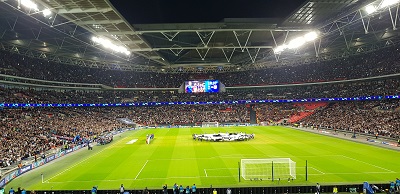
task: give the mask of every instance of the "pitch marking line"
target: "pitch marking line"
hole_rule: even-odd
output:
[[[230,159],[230,158],[235,159],[259,159],[264,157],[256,154],[242,155],[244,154],[233,154],[231,155],[223,155],[210,157],[204,158],[165,158],[153,159],[150,161],[157,161],[162,160],[160,161],[166,160],[170,161],[175,160],[206,160],[213,159],[217,158],[217,159],[221,158]],[[316,156],[296,156],[297,158],[301,158],[305,157],[309,158],[322,157],[335,157],[344,156],[342,155],[320,155]],[[284,155],[286,156],[269,156],[269,158],[289,158],[292,156],[288,155]]]
[[[138,179],[137,178],[145,167],[149,161],[150,160],[146,160],[145,164],[144,164],[136,176],[134,180]]]
[[[203,178],[206,176],[189,176],[187,177],[174,177],[160,178],[154,177],[156,178],[142,178],[138,180],[157,180],[172,179],[192,179]],[[207,176],[210,178],[230,178],[233,176]]]
[[[83,160],[82,160],[61,172],[51,177],[43,182],[44,183],[49,183],[49,179],[50,180],[70,170],[80,164],[94,157],[95,156],[96,156],[101,153],[105,150],[109,149],[117,145],[115,144],[109,147],[105,148],[102,150],[94,154]],[[128,137],[123,138],[125,139]]]
[[[125,144],[132,144],[136,142],[137,142],[138,139],[134,139],[130,141]]]
[[[323,175],[323,174],[327,174],[321,171],[316,168],[312,167],[309,168],[312,169],[313,169]]]
[[[213,168],[211,169],[204,169],[205,177],[220,177],[218,176],[208,176],[208,175],[207,171],[211,171],[216,170],[216,171],[221,170],[227,170],[238,169],[236,168]],[[221,176],[224,177],[226,176]]]
[[[204,169],[209,171],[216,170],[226,170],[239,169],[237,168],[213,168],[209,169]]]
[[[49,183],[53,184],[57,184],[74,183],[79,183],[103,181],[106,182],[118,182],[125,181],[144,180],[157,180],[176,179],[190,179],[205,178],[206,176],[186,176],[184,177],[172,177],[156,178],[158,177],[148,178],[130,179],[122,179],[104,180],[88,180],[74,181],[70,181],[52,182],[47,182],[49,185]],[[208,176],[210,178],[230,178],[233,176]]]
[[[397,173],[395,172],[362,172],[354,173],[348,172],[350,173],[324,173],[325,176],[326,175],[354,175],[369,174],[388,174]],[[323,175],[323,174],[309,174],[312,175],[316,176],[319,175]]]
[[[395,173],[395,171],[390,170],[376,165],[363,161],[353,158],[343,155],[342,156],[342,157],[347,158],[351,160],[352,160],[362,163],[378,168],[384,170],[388,172]]]

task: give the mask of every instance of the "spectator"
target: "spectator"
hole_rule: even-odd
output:
[[[14,194],[15,192],[13,188],[11,187],[9,191],[9,194]]]
[[[96,194],[97,192],[97,186],[93,186],[91,190],[91,194]]]
[[[196,194],[196,192],[197,188],[195,184],[194,183],[191,189],[191,194]]]
[[[143,194],[150,194],[149,190],[148,190],[146,186],[142,193]]]
[[[202,79],[218,79],[227,86],[256,85],[297,83],[329,81],[371,77],[376,76],[392,74],[400,72],[400,54],[398,44],[372,52],[355,55],[350,57],[334,59],[329,61],[321,61],[295,66],[282,66],[273,68],[261,69],[246,71],[222,73],[224,72],[205,74],[197,74],[181,73],[173,75],[161,72],[134,72],[115,70],[109,70],[75,66],[55,63],[40,59],[36,59],[5,51],[0,51],[0,73],[44,80],[83,83],[104,84],[113,87],[130,87],[137,88],[142,87],[146,88],[161,87],[169,88],[172,87],[178,88],[185,80]]]
[[[321,190],[319,183],[317,183],[316,188],[315,186],[316,192],[314,193],[319,194],[320,194]]]
[[[167,185],[166,183],[163,187],[163,194],[168,194],[168,190]]]
[[[190,189],[188,185],[185,190],[185,194],[190,194]]]
[[[125,191],[123,184],[121,184],[120,189],[120,194],[123,194]]]
[[[335,185],[333,188],[333,194],[337,194],[338,193],[338,189]]]
[[[184,190],[183,186],[181,184],[179,187],[179,194],[183,194]]]

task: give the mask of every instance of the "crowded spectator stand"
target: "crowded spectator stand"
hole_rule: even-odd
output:
[[[398,96],[400,85],[399,76],[400,70],[398,46],[392,46],[371,53],[291,67],[282,67],[251,71],[194,75],[189,73],[171,74],[159,72],[124,72],[113,70],[94,69],[76,66],[70,66],[22,56],[10,52],[0,51],[0,65],[1,81],[21,83],[17,77],[40,79],[23,81],[30,84],[42,83],[39,80],[48,80],[50,84],[61,85],[55,81],[78,83],[102,84],[113,87],[135,88],[142,87],[144,90],[108,90],[104,89],[94,92],[87,90],[37,89],[5,84],[0,86],[0,103],[86,103],[90,104],[109,103],[141,102],[145,103],[178,101],[183,102],[208,102],[271,99],[302,99],[330,97],[345,97],[380,96],[378,100],[366,101],[332,102],[299,121],[305,126],[322,127],[345,130],[394,138],[399,138],[399,99],[385,99],[386,95]],[[0,111],[1,150],[0,159],[2,167],[17,165],[28,159],[38,158],[51,150],[60,150],[82,144],[96,138],[103,143],[111,141],[112,136],[98,136],[124,127],[115,118],[128,118],[144,126],[155,126],[159,125],[176,126],[210,121],[209,117],[220,123],[246,123],[249,119],[249,113],[245,104],[224,104],[155,106],[125,107],[73,107],[57,108],[53,107],[23,108],[7,108]],[[289,103],[260,103],[255,106],[258,122],[278,123],[283,119],[287,119],[302,112],[301,107],[296,107]],[[177,89],[147,90],[153,88],[178,88],[185,80],[197,78],[221,80],[228,88],[226,92],[209,94],[194,94],[178,93]],[[241,86],[230,90],[229,86]],[[288,74],[294,76],[282,76]]]

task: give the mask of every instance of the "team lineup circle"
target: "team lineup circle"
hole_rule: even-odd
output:
[[[244,132],[240,132],[238,133],[222,133],[204,134],[193,134],[192,136],[194,140],[204,141],[202,140],[208,141],[212,141],[216,142],[221,141],[244,141],[256,138],[254,133],[250,134],[242,133]]]

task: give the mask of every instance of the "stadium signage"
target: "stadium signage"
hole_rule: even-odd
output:
[[[219,92],[219,81],[217,80],[194,80],[192,81],[185,81],[185,93],[212,93]]]
[[[2,179],[0,182],[0,187],[4,187],[5,185],[5,179]]]
[[[36,162],[35,161],[32,165],[32,169],[34,169],[43,165],[47,162],[45,161],[47,160],[43,159],[41,160],[40,160]]]
[[[296,99],[266,100],[245,100],[223,101],[210,101],[206,102],[202,101],[173,102],[151,102],[129,103],[116,103],[98,104],[94,104],[95,107],[128,107],[132,106],[136,107],[147,106],[153,106],[176,105],[188,105],[201,104],[199,105],[206,104],[237,104],[270,103],[285,103],[308,102],[316,102],[351,101],[363,101],[370,100],[393,99],[400,99],[400,96],[368,96],[364,97],[358,97],[336,98],[318,98],[300,99]],[[0,104],[0,108],[12,108],[33,107],[93,107],[93,104],[35,104],[3,103]]]
[[[52,155],[46,158],[46,163],[51,161],[55,159],[55,155]]]
[[[25,166],[20,169],[20,174],[22,174],[32,169],[32,165],[27,165],[29,166]]]

